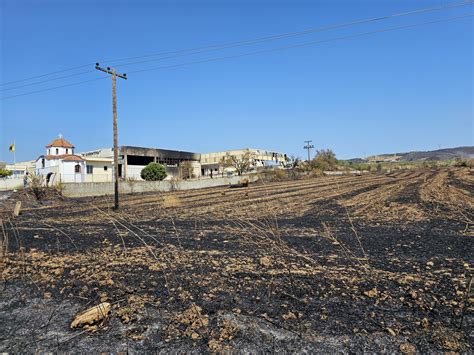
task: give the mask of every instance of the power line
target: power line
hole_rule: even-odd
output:
[[[116,65],[117,67],[121,67],[129,65],[142,64],[148,62],[159,61],[184,56],[198,54],[213,51],[238,47],[241,46],[250,45],[277,40],[300,36],[347,27],[399,17],[430,12],[437,10],[448,9],[456,7],[465,6],[469,4],[474,4],[472,0],[471,1],[443,6],[439,6],[400,13],[379,17],[372,18],[337,24],[300,31],[258,38],[257,39],[234,42],[226,44],[185,50],[165,53],[160,53],[135,57],[126,58],[112,62],[158,56],[163,55],[179,53],[183,51],[192,51],[192,53],[174,55],[160,58],[141,61],[130,62]]]
[[[128,65],[141,64],[146,62],[162,60],[184,56],[192,55],[207,52],[255,44],[293,37],[307,35],[313,33],[331,30],[346,27],[389,19],[399,17],[455,8],[464,6],[474,4],[474,0],[470,0],[457,3],[442,5],[383,16],[359,20],[343,23],[331,25],[294,32],[290,32],[277,35],[267,36],[254,39],[227,43],[226,44],[192,48],[166,52],[130,57],[119,59],[106,60],[106,62],[115,63],[128,60],[168,55],[164,57],[151,60],[140,61],[121,64],[117,65],[117,67]],[[4,83],[0,83],[0,86],[31,80],[82,68],[95,64],[95,62],[86,64],[31,77]],[[90,72],[84,72],[76,75],[81,75]],[[51,80],[45,80],[37,83],[46,82]],[[24,85],[16,88],[24,87],[28,85]],[[36,85],[35,82],[29,85]]]
[[[21,96],[25,96],[42,92],[49,91],[66,87],[74,86],[79,85],[85,83],[106,79],[106,77],[102,77],[100,78],[96,78],[73,83],[59,86],[42,89],[25,93],[9,96],[0,98],[0,101],[17,97]]]
[[[217,57],[202,60],[163,66],[141,69],[129,72],[129,73],[137,73],[154,70],[174,68],[178,67],[204,63],[222,60],[238,58],[258,54],[274,52],[290,49],[303,47],[325,43],[343,40],[392,31],[403,29],[418,27],[420,26],[445,22],[466,18],[474,16],[474,14],[469,14],[437,20],[408,25],[393,27],[360,33],[352,35],[343,36],[322,40],[307,42],[299,44],[269,49],[227,56]],[[104,78],[97,78],[73,83],[25,93],[0,98],[0,100],[4,100],[13,98],[61,88],[103,79]]]
[[[95,71],[85,71],[83,72],[75,73],[58,77],[53,78],[44,80],[38,82],[22,85],[9,88],[1,89],[0,88],[0,92],[9,91],[25,87],[43,84],[43,83],[53,81],[59,80],[76,76],[87,74],[94,72]]]
[[[302,47],[336,41],[348,39],[386,32],[416,27],[426,25],[450,21],[474,16],[474,14],[467,14],[467,15],[452,17],[444,19],[408,25],[394,27],[366,32],[350,35],[343,36],[322,40],[307,42],[299,44],[256,51],[246,53],[207,59],[172,65],[162,66],[131,71],[128,73],[137,73],[152,70],[164,69],[203,63],[221,60],[238,58],[258,54],[267,53]]]
[[[2,83],[0,85],[1,86],[7,85],[15,83],[22,82],[47,76],[56,74],[73,70],[82,68],[87,67],[94,64],[95,63],[90,63],[92,64],[86,64],[74,67],[68,68],[61,70],[51,72],[44,74],[34,76],[27,78],[22,79],[8,82]]]

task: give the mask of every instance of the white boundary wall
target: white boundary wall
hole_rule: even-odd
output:
[[[23,187],[23,178],[4,178],[0,179],[0,191],[13,190],[18,189],[22,189]]]
[[[183,180],[176,182],[166,180],[153,182],[145,181],[121,181],[119,184],[119,193],[124,194],[159,191],[189,190],[221,186],[226,186],[232,184],[237,184],[243,180],[247,180],[252,183],[259,179],[255,174],[248,176],[239,176],[199,180]],[[62,193],[65,197],[78,197],[95,196],[114,195],[114,184],[110,182],[96,183],[91,182],[89,183],[62,183],[63,188]]]

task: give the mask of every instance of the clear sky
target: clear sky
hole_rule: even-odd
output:
[[[340,159],[383,153],[433,149],[473,144],[473,17],[284,50],[177,67],[138,72],[133,71],[287,46],[447,18],[474,13],[474,5],[395,18],[270,42],[125,66],[116,64],[117,70],[128,73],[129,81],[118,80],[119,144],[205,152],[250,147],[279,151],[304,157],[303,140],[312,139],[316,148],[332,148]],[[1,47],[0,84],[54,71],[91,63],[88,67],[34,80],[0,86],[0,98],[106,76],[91,64],[99,60],[106,67],[111,60],[252,39],[460,2],[460,0],[407,1],[403,0],[211,0],[166,1],[138,0],[107,1],[95,0],[0,0]],[[35,158],[44,152],[44,146],[60,133],[74,144],[77,152],[112,146],[111,78],[0,101],[0,161],[13,161],[7,146],[15,140],[17,149],[17,161]],[[90,73],[10,90],[6,89],[83,71]]]

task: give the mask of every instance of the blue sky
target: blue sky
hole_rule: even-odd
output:
[[[474,5],[463,7],[397,18],[266,43],[122,67],[117,70],[128,73],[129,81],[118,80],[119,144],[205,152],[250,147],[280,151],[304,157],[304,140],[311,139],[316,148],[332,148],[340,159],[374,154],[473,145],[473,17],[280,51],[178,67],[133,73],[131,71],[275,48],[474,13]],[[460,1],[348,0],[288,0],[100,1],[0,0],[1,45],[0,66],[0,84],[54,71],[99,61],[106,67],[110,60],[251,39],[453,3]],[[17,148],[17,161],[35,158],[44,152],[44,145],[61,133],[76,146],[77,152],[112,146],[111,82],[107,79],[0,101],[0,161],[13,161],[7,146],[15,140]],[[4,97],[105,76],[91,66],[55,75],[59,76],[90,70],[87,74],[1,92],[0,97]],[[39,79],[1,86],[2,90],[39,81]]]

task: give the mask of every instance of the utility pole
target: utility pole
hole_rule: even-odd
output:
[[[118,148],[117,125],[117,114],[116,91],[116,77],[118,77],[127,80],[126,74],[120,74],[116,73],[116,70],[109,67],[105,68],[101,68],[97,62],[95,68],[106,73],[111,75],[112,81],[112,98],[113,120],[113,133],[114,167],[114,192],[115,198],[114,209],[119,209],[119,185],[118,162]]]
[[[305,140],[307,141],[303,141],[307,144],[303,148],[307,150],[308,158],[308,163],[310,160],[310,149],[314,148],[314,145],[310,144],[312,141],[313,140]]]

